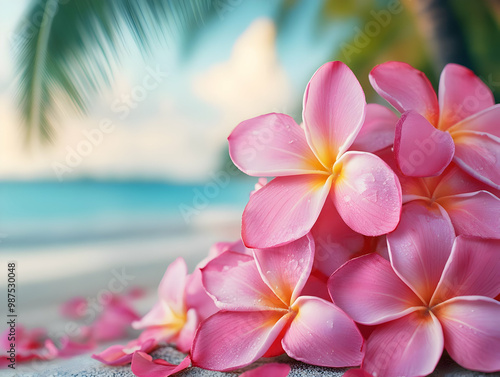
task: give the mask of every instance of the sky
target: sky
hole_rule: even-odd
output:
[[[143,60],[137,50],[122,58],[120,69],[114,72],[114,80],[111,87],[92,99],[88,112],[83,118],[69,112],[58,123],[56,139],[54,145],[25,147],[21,130],[22,122],[14,97],[16,85],[14,65],[9,37],[30,1],[24,0],[15,1],[1,0],[3,12],[0,16],[0,56],[5,57],[0,65],[0,112],[2,116],[0,144],[0,180],[67,180],[80,178],[162,180],[184,182],[203,182],[221,168],[227,148],[227,137],[235,126],[243,120],[270,112],[296,113],[308,80],[317,68],[329,59],[333,47],[345,37],[348,24],[336,23],[322,32],[321,38],[314,34],[314,23],[322,2],[303,2],[294,12],[279,36],[272,18],[276,11],[277,2],[257,1],[237,1],[235,7],[204,29],[197,40],[187,61],[180,59],[179,48],[175,44],[157,49],[153,57]]]

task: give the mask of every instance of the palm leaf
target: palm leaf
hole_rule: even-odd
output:
[[[167,41],[169,36],[175,38],[191,32],[213,16],[214,10],[210,0],[177,1],[170,0],[33,0],[17,29],[14,40],[14,48],[17,70],[17,93],[21,110],[24,117],[27,142],[36,135],[45,142],[53,139],[56,124],[64,108],[69,105],[76,111],[81,113],[86,111],[89,98],[111,83],[113,70],[132,40],[145,55],[151,53],[154,47]]]

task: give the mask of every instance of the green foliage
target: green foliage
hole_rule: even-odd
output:
[[[89,98],[110,83],[114,66],[119,62],[119,58],[128,48],[127,43],[132,40],[143,53],[149,54],[157,42],[166,42],[168,34],[175,37],[188,35],[213,14],[211,0],[180,1],[168,0],[114,0],[110,1],[96,0],[33,0],[29,8],[21,21],[13,38],[15,56],[18,73],[18,96],[21,109],[25,119],[27,140],[36,135],[42,140],[49,141],[54,137],[54,126],[64,105],[69,104],[78,112],[85,112]]]

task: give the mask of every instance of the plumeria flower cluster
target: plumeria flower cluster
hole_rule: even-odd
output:
[[[182,258],[170,265],[158,289],[159,302],[134,327],[144,330],[138,338],[125,346],[114,346],[94,357],[113,366],[132,362],[132,371],[138,376],[169,376],[191,366],[226,372],[245,367],[262,358],[285,354],[298,361],[325,367],[357,367],[346,372],[346,376],[401,377],[425,376],[433,372],[444,350],[462,367],[485,372],[500,371],[500,109],[487,86],[467,68],[454,64],[447,65],[441,75],[438,97],[425,75],[405,63],[389,62],[375,67],[369,76],[372,87],[400,113],[378,104],[367,104],[361,86],[349,68],[341,62],[329,62],[318,69],[305,89],[302,122],[300,126],[288,115],[272,113],[241,122],[228,138],[231,160],[246,174],[260,178],[242,215],[241,239],[233,243],[217,243],[190,276]],[[148,355],[162,342],[174,343],[188,355],[178,366]],[[273,362],[242,374],[246,376],[288,375],[290,366]]]

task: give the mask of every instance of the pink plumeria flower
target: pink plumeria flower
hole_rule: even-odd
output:
[[[375,67],[370,74],[370,80],[375,90],[403,115],[397,125],[394,149],[399,166],[405,175],[422,177],[440,175],[452,160],[469,174],[493,187],[500,188],[500,129],[497,122],[500,117],[500,105],[495,105],[491,90],[470,70],[457,64],[447,64],[442,73],[439,85],[439,101],[433,88],[426,76],[406,63],[398,62],[388,62]]]
[[[152,356],[140,351],[133,353],[131,369],[135,376],[140,377],[168,377],[188,368],[191,362],[189,355],[185,357],[179,365],[175,365],[161,359],[157,359],[153,360]]]
[[[330,62],[319,68],[310,81],[305,92],[303,113],[304,129],[299,126],[291,117],[283,114],[267,114],[240,123],[228,138],[230,155],[234,163],[245,173],[252,176],[277,177],[252,195],[243,213],[242,238],[247,247],[262,248],[282,245],[304,236],[311,230],[327,200],[332,200],[343,221],[356,232],[372,236],[384,234],[394,229],[399,221],[401,205],[401,190],[397,178],[390,168],[378,157],[370,153],[349,151],[363,123],[366,104],[363,90],[351,70],[341,62]]]
[[[145,340],[151,338],[158,342],[175,342],[177,346],[180,350],[185,352],[190,349],[194,333],[198,325],[198,318],[195,309],[189,309],[186,304],[186,286],[188,281],[187,268],[186,264],[183,258],[177,258],[167,269],[163,278],[158,287],[158,301],[150,311],[141,319],[132,323],[133,328],[144,330],[138,339]]]
[[[362,348],[363,339],[352,319],[330,302],[317,297],[300,295],[312,269],[314,254],[314,241],[309,235],[284,246],[265,250],[254,250],[254,257],[228,251],[211,261],[202,271],[205,288],[214,298],[217,305],[221,310],[200,324],[193,343],[192,354],[193,365],[207,369],[224,371],[239,368],[250,364],[261,357],[277,356],[285,351],[291,357],[311,364],[327,366],[348,366],[359,365],[363,356]]]
[[[470,176],[452,162],[440,176],[422,178],[404,176],[396,165],[393,153],[387,150],[379,154],[398,175],[401,183],[403,196],[403,208],[408,203],[417,202],[432,209],[438,209],[445,210],[449,216],[454,226],[456,234],[476,237],[500,239],[500,200],[498,196],[498,191]]]
[[[500,241],[455,236],[452,224],[445,212],[437,213],[411,202],[403,208],[401,221],[396,230],[387,236],[390,258],[390,262],[374,253],[349,261],[332,275],[329,282],[330,293],[334,302],[356,321],[365,325],[377,325],[367,340],[362,368],[375,377],[424,376],[432,372],[439,360],[444,348],[455,361],[465,368],[487,372],[500,370],[500,303],[494,299],[500,291]]]
[[[126,365],[132,362],[132,358],[134,353],[138,351],[146,353],[149,353],[156,349],[158,345],[154,339],[148,339],[144,341],[142,340],[136,339],[129,342],[125,345],[116,345],[112,346],[97,354],[93,354],[91,357],[105,364],[112,366]]]

